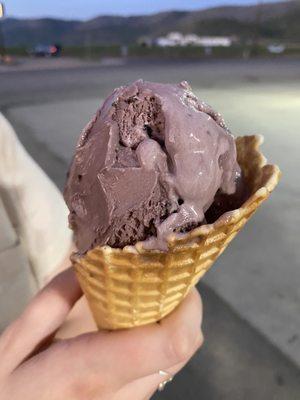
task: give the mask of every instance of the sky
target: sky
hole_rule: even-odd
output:
[[[132,15],[147,14],[171,9],[182,10],[189,10],[205,8],[227,4],[235,4],[244,5],[257,3],[260,0],[0,0],[5,3],[6,15],[23,18],[49,17],[57,17],[67,19],[80,19],[85,20],[100,15],[108,14],[121,15]],[[264,0],[264,2],[270,2],[273,0]]]

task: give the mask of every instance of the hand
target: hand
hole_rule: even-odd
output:
[[[53,279],[33,300],[27,307],[22,315],[7,328],[0,338],[1,363],[0,368],[0,400],[67,400],[127,400],[131,399],[140,400],[149,398],[163,379],[157,372],[162,369],[174,374],[181,369],[203,342],[203,337],[200,329],[202,314],[201,300],[196,290],[192,291],[178,308],[161,322],[129,330],[109,332],[105,331],[88,333],[69,339],[54,341],[55,333],[64,322],[68,313],[82,294],[74,273],[71,267]]]

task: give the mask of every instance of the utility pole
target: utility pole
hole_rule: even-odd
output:
[[[0,57],[3,58],[5,57],[5,45],[3,27],[3,20],[5,16],[5,12],[4,3],[0,2]]]

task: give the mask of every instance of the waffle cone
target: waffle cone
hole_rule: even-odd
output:
[[[267,165],[265,159],[259,150],[259,146],[262,142],[262,136],[244,136],[236,139],[238,162],[242,169],[250,195],[247,201],[238,209],[223,214],[215,223],[201,226],[185,234],[171,236],[168,241],[168,252],[145,250],[141,242],[133,246],[127,246],[123,249],[116,249],[108,246],[96,247],[83,256],[73,255],[72,259],[80,284],[88,302],[97,325],[99,329],[113,329],[130,328],[160,320],[176,307],[211,266],[256,210],[262,202],[266,200],[277,184],[280,177],[280,171],[278,167],[273,165]]]

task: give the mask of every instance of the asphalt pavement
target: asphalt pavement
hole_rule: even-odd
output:
[[[145,63],[135,63],[119,66],[104,66],[88,65],[69,68],[28,71],[0,72],[0,108],[10,119],[27,149],[61,189],[65,179],[65,172],[80,131],[104,98],[114,87],[139,78],[158,81],[175,82],[186,79],[191,82],[198,96],[211,104],[222,113],[235,135],[259,133],[265,136],[264,150],[270,161],[278,163],[283,171],[283,180],[270,199],[246,226],[205,277],[199,288],[204,300],[204,328],[207,344],[159,398],[166,399],[211,399],[296,399],[300,397],[300,294],[299,290],[300,272],[299,221],[300,197],[298,180],[299,152],[300,60],[284,60],[279,63],[258,60],[252,61]]]

